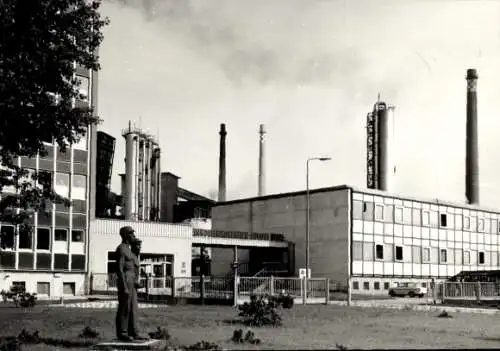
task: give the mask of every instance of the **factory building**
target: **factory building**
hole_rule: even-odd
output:
[[[34,213],[30,220],[33,227],[33,231],[16,233],[17,229],[9,223],[0,223],[0,228],[6,239],[6,248],[0,250],[0,290],[8,290],[12,285],[23,286],[27,291],[39,293],[40,297],[82,294],[84,292],[88,265],[88,229],[91,218],[95,212],[95,176],[90,175],[95,174],[96,126],[90,126],[87,133],[73,146],[62,152],[54,141],[48,139],[45,144],[48,155],[31,158],[19,158],[19,165],[31,172],[38,172],[39,176],[36,186],[52,189],[58,194],[71,200],[72,204],[69,208],[62,204],[50,204],[45,212]],[[79,91],[86,98],[75,101],[76,106],[90,106],[95,112],[97,105],[97,73],[77,66],[75,76],[80,82]],[[0,196],[7,196],[16,190],[5,187]]]
[[[327,277],[335,281],[344,282],[350,281],[354,293],[371,293],[385,289],[393,282],[410,281],[426,283],[432,278],[445,279],[466,270],[500,270],[499,255],[500,238],[499,231],[500,211],[489,210],[473,205],[450,203],[406,197],[371,189],[364,190],[345,185],[336,187],[310,190],[310,265],[312,277]],[[303,191],[227,202],[216,205],[212,210],[212,227],[222,230],[272,231],[284,233],[286,240],[295,242],[295,274],[305,266],[306,193]]]

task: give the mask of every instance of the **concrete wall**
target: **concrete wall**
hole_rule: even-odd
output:
[[[114,251],[121,241],[119,234],[119,229],[123,226],[130,225],[136,230],[136,236],[142,240],[142,253],[174,255],[174,262],[173,273],[174,277],[186,276],[190,276],[191,272],[191,257],[192,235],[192,228],[187,225],[176,225],[164,223],[152,222],[141,222],[101,219],[91,221],[90,230],[90,253],[89,257],[90,267],[90,273],[99,274],[107,273],[107,256],[109,251]]]
[[[212,225],[214,229],[259,232],[272,232],[285,234],[285,239],[295,243],[296,272],[297,276],[299,268],[305,268],[306,197],[304,192],[281,197],[267,197],[245,201],[237,201],[219,205],[212,209]],[[310,261],[312,277],[327,277],[337,281],[345,282],[348,275],[348,240],[350,219],[348,207],[350,202],[348,189],[341,189],[310,193],[311,205],[310,228]]]
[[[3,272],[0,276],[0,290],[9,290],[13,282],[25,282],[26,291],[30,293],[38,293],[40,299],[49,298],[56,298],[63,295],[63,283],[74,283],[75,289],[75,295],[84,295],[86,286],[85,282],[86,280],[85,274],[81,273],[61,273],[21,272]],[[37,289],[38,283],[49,283],[49,294],[41,294]],[[65,296],[73,294],[65,294]]]

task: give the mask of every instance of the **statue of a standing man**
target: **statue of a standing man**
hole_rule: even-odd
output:
[[[116,333],[119,340],[124,341],[143,340],[144,338],[139,336],[137,326],[137,314],[138,310],[137,299],[137,287],[140,263],[136,254],[132,251],[131,246],[136,240],[133,228],[129,226],[125,226],[120,229],[120,234],[122,241],[116,250],[117,260],[117,277],[118,299],[118,308],[116,318]]]

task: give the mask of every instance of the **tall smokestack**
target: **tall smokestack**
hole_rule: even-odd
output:
[[[466,131],[466,197],[469,204],[479,204],[479,176],[478,153],[477,105],[477,81],[478,77],[476,69],[468,69],[466,78],[467,82]]]
[[[226,201],[226,149],[225,144],[227,132],[226,131],[225,125],[224,123],[220,125],[220,141],[219,164],[219,184],[218,201],[221,202]]]
[[[265,170],[264,159],[265,155],[264,142],[265,144],[264,136],[266,133],[264,124],[260,124],[259,135],[260,135],[259,142],[259,164],[258,187],[258,196],[262,196],[265,195]]]

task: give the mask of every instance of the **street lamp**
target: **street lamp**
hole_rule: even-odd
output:
[[[322,162],[331,160],[331,157],[314,157],[312,158],[308,158],[306,164],[306,279],[309,278],[309,236],[310,229],[309,231],[310,224],[309,226],[310,218],[310,205],[309,182],[309,162],[312,161],[322,161]],[[307,296],[307,286],[306,288],[306,298]]]

